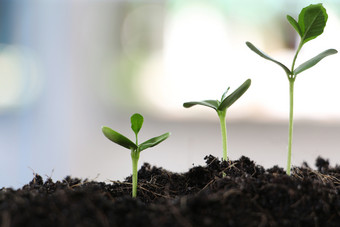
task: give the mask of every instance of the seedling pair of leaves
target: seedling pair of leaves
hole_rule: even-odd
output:
[[[131,122],[131,128],[134,132],[136,141],[135,143],[123,135],[115,131],[108,127],[104,126],[102,128],[102,132],[108,139],[117,144],[131,150],[132,166],[132,197],[137,197],[137,189],[138,175],[137,171],[138,163],[140,152],[146,149],[157,145],[168,138],[170,135],[170,133],[165,133],[157,137],[152,138],[138,145],[138,134],[142,127],[144,120],[143,116],[135,112],[130,118]],[[223,159],[226,160],[227,158],[227,145],[226,122],[225,123],[227,108],[228,108],[238,99],[244,94],[249,87],[251,83],[251,79],[247,79],[238,89],[228,96],[227,95],[229,88],[225,91],[220,100],[207,100],[199,102],[188,102],[183,104],[184,107],[188,108],[195,105],[201,105],[213,108],[217,113],[220,119],[221,129],[223,141]]]
[[[130,118],[131,122],[131,128],[135,134],[135,138],[136,142],[135,143],[126,137],[108,127],[104,126],[102,127],[102,131],[107,138],[113,142],[119,145],[131,150],[132,166],[132,197],[136,197],[137,193],[137,186],[138,176],[137,171],[138,163],[140,152],[146,149],[157,145],[169,137],[171,133],[165,133],[159,136],[150,139],[138,145],[138,134],[142,127],[144,120],[143,116],[135,112]]]
[[[223,150],[223,160],[227,160],[227,138],[226,121],[226,117],[227,109],[243,95],[251,85],[251,81],[252,80],[248,79],[231,94],[228,97],[227,94],[230,88],[229,86],[227,89],[223,94],[220,100],[211,100],[197,101],[187,102],[182,105],[186,108],[189,108],[195,105],[200,105],[212,108],[217,112],[220,122],[221,132],[222,136]]]
[[[325,8],[320,4],[312,4],[302,9],[299,15],[298,22],[291,16],[287,15],[287,20],[293,27],[300,37],[300,42],[297,49],[294,57],[292,63],[291,70],[286,66],[280,62],[274,59],[254,46],[251,42],[246,42],[246,45],[253,51],[260,56],[279,65],[285,72],[289,81],[290,108],[289,119],[288,151],[287,166],[286,174],[290,175],[291,163],[292,136],[293,130],[293,119],[294,83],[297,75],[306,70],[312,67],[324,58],[330,55],[336,54],[337,50],[333,49],[329,49],[324,51],[295,68],[295,63],[298,55],[303,45],[309,41],[314,39],[323,33],[328,17]]]

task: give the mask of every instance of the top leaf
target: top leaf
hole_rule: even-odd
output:
[[[136,135],[136,137],[139,132],[143,124],[144,119],[143,116],[137,113],[136,113],[131,116],[131,128],[135,133]]]
[[[301,38],[301,45],[315,38],[323,33],[328,17],[326,10],[322,5],[321,2],[320,4],[310,5],[302,9],[299,15],[299,18],[297,23],[291,16],[287,15],[287,19],[289,22],[294,28],[297,31]]]
[[[288,21],[294,28],[298,33],[300,36],[301,37],[303,36],[302,32],[298,23],[294,18],[289,15],[287,15],[287,19]]]
[[[227,89],[223,94],[221,98],[221,103],[227,96],[227,94],[230,88],[229,86]]]

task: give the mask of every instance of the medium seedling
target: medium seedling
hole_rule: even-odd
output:
[[[169,137],[171,133],[165,133],[157,137],[152,138],[138,145],[138,134],[143,124],[144,120],[143,116],[137,113],[136,113],[131,116],[131,128],[135,134],[135,138],[136,142],[135,143],[126,137],[108,127],[104,126],[102,127],[102,131],[107,138],[113,142],[126,148],[131,150],[132,166],[132,197],[136,197],[137,193],[137,186],[138,176],[137,169],[140,152],[146,149],[154,146],[160,143]]]
[[[227,160],[227,138],[226,121],[226,117],[227,109],[237,100],[245,93],[250,86],[251,84],[251,80],[247,79],[244,83],[231,94],[228,97],[227,94],[230,88],[229,86],[226,91],[222,94],[221,100],[211,100],[197,101],[187,102],[182,105],[186,108],[189,108],[195,105],[199,105],[206,106],[212,108],[217,112],[220,122],[223,146],[223,160]]]
[[[274,59],[263,52],[257,48],[250,42],[246,42],[246,45],[253,51],[260,56],[281,66],[285,72],[287,76],[289,83],[290,109],[289,118],[288,150],[287,167],[286,173],[290,176],[291,164],[292,134],[293,132],[293,119],[294,83],[297,75],[306,70],[312,67],[324,58],[330,55],[338,53],[336,49],[330,49],[326,50],[295,68],[295,63],[298,55],[303,45],[309,41],[316,38],[323,33],[328,17],[325,8],[320,4],[312,4],[302,9],[299,15],[298,22],[291,16],[287,15],[287,20],[293,27],[300,37],[300,42],[297,49],[294,57],[292,63],[291,69],[290,69],[280,62]]]

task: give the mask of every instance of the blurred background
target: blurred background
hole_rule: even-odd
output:
[[[243,154],[267,168],[276,165],[286,168],[288,129],[288,81],[284,72],[280,67],[257,56],[246,47],[245,42],[249,41],[275,58],[290,66],[299,38],[286,19],[287,13],[297,19],[299,12],[308,4],[303,0],[238,0],[125,0],[31,0],[27,1],[11,0],[0,0],[0,187],[21,187],[32,179],[34,173],[61,181],[66,175],[99,180],[122,180],[131,174],[131,160],[129,151],[111,142],[102,135],[101,126],[106,125],[131,138],[130,117],[135,112],[141,113],[145,119],[140,135],[142,141],[169,131],[173,135],[160,145],[142,152],[138,166],[146,162],[172,171],[183,172],[195,165],[203,165],[205,155],[222,156],[222,145],[218,119],[214,110],[204,107],[182,108],[183,102],[206,99],[219,99],[228,86],[233,91],[248,78],[252,78],[252,86],[229,110],[227,115],[228,149],[230,159],[237,159]],[[312,167],[318,155],[330,159],[332,166],[340,162],[340,88],[340,54],[325,58],[316,66],[299,75],[295,84],[295,116],[292,165],[299,165],[306,160]],[[323,0],[329,16],[324,34],[305,45],[298,58],[297,65],[329,48],[340,50],[340,0]],[[320,1],[308,1],[309,5]]]

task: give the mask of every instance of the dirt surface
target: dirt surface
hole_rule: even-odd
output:
[[[4,188],[0,190],[0,227],[19,226],[162,226],[314,226],[340,226],[340,167],[330,167],[328,161],[321,158],[316,159],[317,170],[312,170],[306,163],[301,167],[293,169],[292,176],[287,176],[282,168],[276,167],[265,169],[244,156],[235,161],[223,162],[212,156],[206,158],[206,165],[194,167],[184,173],[173,173],[163,169],[144,164],[138,173],[139,181],[137,199],[131,198],[131,176],[123,182],[97,182],[68,177],[61,181],[53,182],[50,178],[45,181],[37,174],[32,181],[19,190]]]

